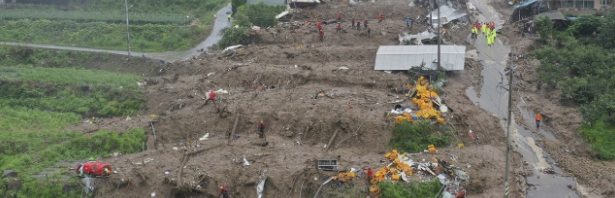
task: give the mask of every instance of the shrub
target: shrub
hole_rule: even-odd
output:
[[[393,131],[392,137],[390,141],[393,148],[398,150],[401,152],[417,152],[425,150],[429,144],[433,144],[436,146],[443,146],[448,145],[449,142],[446,136],[448,136],[450,132],[445,126],[440,125],[436,126],[432,125],[431,121],[426,120],[422,120],[415,123],[405,122],[396,125]]]
[[[615,125],[606,123],[602,120],[598,120],[593,126],[587,124],[583,124],[579,129],[581,133],[585,136],[585,138],[594,150],[595,151],[594,156],[602,160],[611,160],[615,159],[615,144],[613,144],[613,140],[615,140]]]
[[[232,27],[224,27],[220,32],[220,36],[222,36],[222,38],[219,42],[218,44],[222,49],[227,47],[230,46],[239,44],[244,43],[244,39],[245,39],[248,33],[248,29],[244,27],[236,27],[238,28]]]
[[[380,182],[378,185],[381,190],[380,197],[385,198],[415,198],[436,197],[442,186],[438,179],[434,179],[430,181],[422,183],[412,183],[387,182]]]

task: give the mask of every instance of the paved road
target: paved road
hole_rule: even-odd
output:
[[[518,146],[510,146],[516,151],[522,155],[522,159],[528,162],[534,174],[527,177],[527,183],[535,186],[529,189],[525,195],[529,198],[542,197],[556,197],[579,198],[579,195],[568,186],[576,187],[577,183],[570,177],[559,176],[564,172],[551,162],[554,162],[544,150],[536,143],[536,139],[541,139],[529,130],[523,127],[518,125],[513,116],[511,119],[510,135],[512,144],[516,144]],[[502,88],[497,86],[500,82],[504,85],[508,84],[508,79],[501,76],[505,72],[505,68],[507,64],[508,55],[511,50],[509,46],[496,39],[492,47],[487,47],[485,36],[479,35],[477,39],[468,39],[476,48],[482,61],[483,67],[481,74],[483,78],[483,86],[480,91],[480,98],[474,89],[467,89],[466,93],[470,99],[482,108],[496,115],[500,118],[506,118],[508,110],[508,92]],[[480,15],[475,17],[481,21],[492,22],[496,22],[496,29],[501,27],[504,22],[503,17],[489,5],[488,0],[469,0],[480,11]],[[560,175],[546,175],[542,173],[542,168],[553,168]],[[524,119],[519,122],[529,121],[531,127],[533,119],[533,113],[525,113]],[[506,120],[501,119],[500,124],[504,130],[507,126]],[[518,97],[514,92],[513,97]],[[517,167],[511,167],[514,171]],[[514,174],[511,180],[514,181]],[[518,108],[523,112],[522,108]]]
[[[227,21],[226,12],[231,10],[231,5],[230,2],[227,6],[221,9],[216,13],[216,17],[213,28],[210,35],[202,42],[195,47],[191,49],[184,51],[174,51],[154,53],[131,52],[131,56],[144,56],[148,57],[167,61],[172,62],[180,60],[184,60],[189,59],[192,57],[197,56],[202,53],[197,50],[206,49],[210,46],[218,42],[221,38],[218,34],[219,34],[220,30],[226,27],[231,23]],[[108,53],[117,54],[127,55],[127,51],[111,50],[76,47],[62,46],[38,44],[23,43],[9,42],[0,42],[1,45],[23,46],[37,48],[55,49],[68,50],[92,52],[104,52]]]

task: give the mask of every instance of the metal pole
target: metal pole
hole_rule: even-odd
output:
[[[126,16],[127,33],[127,43],[128,55],[128,59],[130,59],[131,53],[130,55],[131,49],[130,35],[129,30],[129,10],[127,0],[125,0]]]
[[[440,10],[440,6],[438,3],[438,10],[437,14],[438,20],[438,27],[437,25],[438,31],[437,29],[438,37],[437,54],[437,69],[438,71],[441,67],[441,45],[441,25]]]
[[[432,10],[433,5],[433,1],[435,0],[430,0],[429,9],[430,17],[429,22],[429,26],[433,27],[433,19],[432,14],[433,8]]]
[[[506,136],[507,142],[506,157],[505,178],[505,193],[504,198],[508,198],[509,188],[509,179],[510,157],[510,129],[512,118],[511,116],[512,112],[512,107],[513,75],[513,70],[514,72],[512,53],[510,55],[510,59],[511,63],[509,73],[510,77],[509,84],[509,92],[508,111],[508,119]]]

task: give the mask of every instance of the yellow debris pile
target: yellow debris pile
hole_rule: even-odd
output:
[[[399,156],[400,156],[397,150],[393,150],[393,151],[385,154],[385,157],[392,162],[377,171],[370,181],[373,185],[370,187],[370,191],[377,196],[380,192],[380,191],[377,185],[379,182],[384,181],[387,177],[394,181],[398,181],[402,178],[402,173],[406,175],[412,175],[414,172],[410,165],[400,161]],[[406,157],[404,153],[400,157],[405,158]]]
[[[429,83],[427,79],[422,76],[418,80],[415,90],[416,94],[414,98],[411,99],[413,103],[417,104],[419,110],[415,116],[425,119],[436,119],[438,123],[444,123],[445,119],[441,117],[441,112],[435,109],[431,98],[438,98],[438,93],[434,92],[432,88],[429,88]]]
[[[353,172],[342,172],[333,178],[333,180],[341,182],[346,183],[350,182],[352,179],[356,177],[356,174]]]

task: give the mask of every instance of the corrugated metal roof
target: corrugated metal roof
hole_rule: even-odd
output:
[[[285,4],[285,0],[247,0],[246,3],[248,4],[252,4],[260,2],[263,2],[268,5],[283,5]]]
[[[374,70],[407,70],[413,67],[420,66],[422,62],[425,62],[425,67],[432,69],[437,69],[437,45],[396,45],[394,46],[380,46],[377,53]],[[441,45],[441,67],[445,70],[449,71],[456,70],[464,70],[466,46],[452,45]]]

